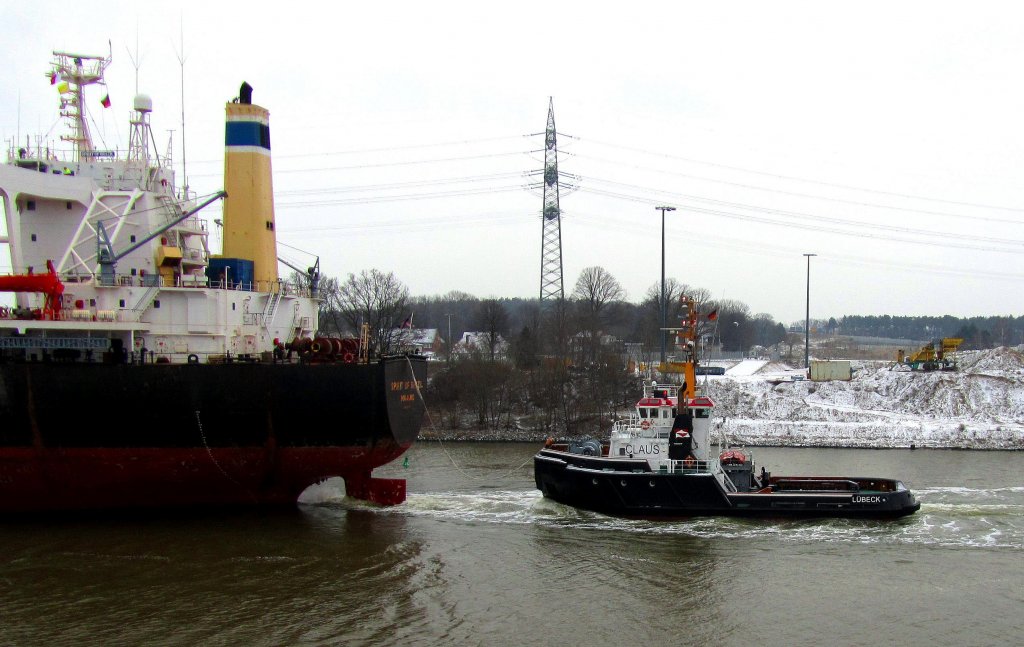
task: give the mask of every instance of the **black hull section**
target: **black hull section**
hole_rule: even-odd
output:
[[[238,363],[211,365],[0,364],[0,511],[157,505],[294,504],[299,493],[314,482],[333,476],[345,477],[349,495],[385,503],[404,501],[404,481],[386,482],[371,477],[371,470],[400,456],[417,438],[425,410],[416,385],[426,381],[426,363],[423,358],[389,357],[371,365]]]
[[[711,473],[672,473],[651,471],[645,460],[627,460],[585,456],[553,450],[542,450],[534,459],[536,485],[546,497],[563,504],[612,516],[649,519],[682,518],[699,516],[790,517],[895,518],[915,513],[921,506],[909,491],[861,492],[814,491],[729,493]]]
[[[421,382],[425,377],[425,361],[396,356],[370,365],[344,364],[280,364],[240,363],[209,365],[0,364],[0,447],[89,448],[160,448],[264,446],[271,436],[277,445],[291,447],[372,446],[383,442],[409,446],[417,437],[424,409],[412,380],[412,366]]]

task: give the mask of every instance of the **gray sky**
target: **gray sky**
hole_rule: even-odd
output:
[[[58,140],[57,95],[44,76],[54,49],[104,55],[111,40],[114,61],[106,75],[113,107],[102,110],[100,92],[86,98],[98,133],[109,148],[126,146],[138,38],[139,90],[154,98],[153,129],[163,149],[173,129],[175,166],[181,171],[181,34],[183,26],[187,171],[190,186],[203,195],[221,188],[224,107],[244,79],[254,87],[254,102],[270,109],[279,242],[320,255],[324,274],[339,276],[373,267],[392,271],[418,295],[462,290],[480,297],[539,295],[542,199],[527,174],[542,168],[541,132],[553,96],[562,170],[579,189],[561,196],[564,275],[568,294],[584,266],[603,265],[637,301],[660,278],[660,203],[677,207],[667,221],[668,275],[787,322],[804,319],[806,263],[803,253],[817,253],[811,265],[811,316],[1021,314],[1024,279],[1024,155],[1022,63],[1024,59],[1024,9],[1011,2],[644,2],[619,3],[515,2],[275,3],[242,11],[237,4],[78,2],[5,3],[0,134],[6,140],[41,133]],[[309,257],[283,246],[283,256],[305,265]]]

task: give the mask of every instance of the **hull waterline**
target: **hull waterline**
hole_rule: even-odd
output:
[[[19,512],[100,508],[244,505],[295,505],[298,495],[310,485],[330,477],[344,477],[348,495],[383,504],[401,503],[405,497],[405,481],[372,478],[372,470],[401,456],[416,439],[424,410],[415,386],[425,378],[425,361],[395,356],[373,365],[276,365],[72,366],[13,364],[0,366],[0,511]],[[153,391],[160,390],[177,406],[157,406]],[[68,412],[93,412],[76,417]]]

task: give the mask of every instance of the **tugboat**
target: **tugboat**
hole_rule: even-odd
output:
[[[647,382],[631,416],[615,423],[607,444],[591,439],[576,443],[556,444],[550,439],[534,457],[535,483],[544,496],[562,504],[614,516],[646,519],[706,516],[896,518],[912,514],[921,507],[912,492],[899,480],[873,477],[829,476],[782,476],[756,470],[751,452],[720,443],[713,451],[710,421],[715,402],[696,383],[698,359],[695,352],[698,313],[694,300],[684,297],[682,326],[677,329],[683,361],[673,363],[683,376],[682,384]]]

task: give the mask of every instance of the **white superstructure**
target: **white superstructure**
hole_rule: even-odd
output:
[[[173,169],[157,153],[149,121],[153,104],[145,94],[135,97],[128,151],[97,150],[90,138],[83,100],[85,87],[102,82],[108,59],[55,51],[51,80],[61,94],[61,113],[69,122],[71,150],[60,152],[42,143],[15,142],[9,147],[7,164],[0,166],[0,192],[8,235],[0,240],[9,251],[14,276],[0,277],[0,290],[14,291],[16,307],[0,309],[0,344],[5,348],[23,348],[31,355],[59,349],[97,351],[122,348],[128,355],[146,350],[153,361],[182,362],[241,356],[255,358],[297,338],[311,338],[317,329],[317,300],[309,288],[280,281],[263,286],[223,271],[209,277],[208,225],[200,209],[223,195],[199,197],[177,190]],[[39,275],[51,264],[64,292],[48,309],[46,293],[33,291]]]

